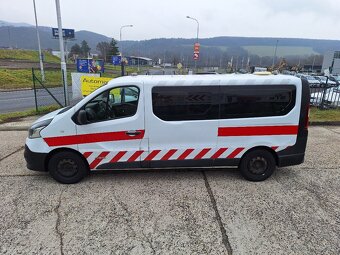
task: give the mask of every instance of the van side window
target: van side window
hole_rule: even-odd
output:
[[[262,85],[256,86],[221,86],[221,93],[222,97],[221,108],[221,119],[242,118],[259,117],[280,116],[288,114],[295,106],[296,96],[296,88],[292,85],[278,85],[266,86]]]
[[[178,121],[201,120],[205,120],[218,119],[219,111],[219,94],[218,96],[219,86],[172,86],[170,87],[160,86],[152,88],[152,102],[154,114],[159,118],[165,121]]]
[[[126,87],[120,87],[105,91],[96,97],[86,104],[84,108],[87,114],[87,117],[90,122],[97,122],[115,119],[119,118],[123,118],[130,117],[136,114],[138,105],[139,93],[139,89],[134,86],[128,86]]]

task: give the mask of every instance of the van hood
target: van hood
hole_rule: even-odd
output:
[[[58,113],[66,109],[68,107],[64,107],[64,108],[59,109],[49,113],[43,116],[36,120],[33,124],[35,124],[42,121],[49,119],[53,119],[57,114],[58,116]]]

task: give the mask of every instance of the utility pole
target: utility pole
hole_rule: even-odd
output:
[[[59,0],[55,0],[56,5],[57,19],[58,25],[59,43],[60,47],[61,67],[62,75],[64,88],[65,106],[69,105],[68,89],[67,84],[67,71],[65,59],[64,48],[64,44],[62,26],[61,13],[60,8],[60,4]]]
[[[39,57],[40,63],[41,77],[43,82],[45,82],[45,78],[43,62],[43,57],[41,47],[39,31],[38,26],[37,16],[35,0],[33,0],[34,12],[35,16],[36,30],[38,43]]]

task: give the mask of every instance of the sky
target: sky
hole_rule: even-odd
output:
[[[268,37],[289,38],[340,39],[340,0],[212,0],[208,1],[190,0],[173,0],[169,1],[155,0],[125,0],[121,1],[111,0],[60,0],[63,27],[78,30],[86,30],[102,34],[119,40],[119,30],[122,25],[132,24],[133,28],[124,28],[123,33],[123,40],[142,40],[156,38],[195,38],[197,25],[195,21],[187,19],[188,15],[197,19],[200,24],[199,38],[205,38],[225,36]],[[33,6],[33,0],[0,0],[0,20],[11,22],[23,22],[35,25]],[[55,0],[35,0],[36,4],[39,26],[57,27],[57,22]]]

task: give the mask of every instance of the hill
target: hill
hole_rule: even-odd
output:
[[[200,39],[201,48],[200,61],[200,65],[211,66],[226,66],[228,59],[237,58],[235,61],[245,62],[249,56],[254,64],[260,63],[269,65],[272,61],[275,46],[278,39],[277,56],[291,59],[295,59],[305,58],[312,55],[321,55],[330,50],[340,50],[340,41],[336,40],[303,39],[289,38],[230,37],[224,35],[224,37],[204,38]],[[193,46],[195,39],[170,38],[172,39],[161,38],[141,41],[123,41],[125,55],[132,55],[149,57],[156,60],[160,58],[167,62],[175,63],[176,62],[188,63],[192,62],[192,56]],[[0,48],[4,48],[9,47],[16,48],[37,50],[37,43],[35,26],[20,26],[20,23],[16,24],[0,21]],[[100,34],[88,31],[76,31],[75,35],[77,39],[67,42],[67,49],[70,49],[72,45],[76,43],[80,44],[82,40],[87,40],[92,53],[96,53],[96,46],[98,42],[105,41],[109,42],[111,38]],[[52,38],[52,32],[50,27],[39,27],[42,49],[59,50],[59,41]]]

